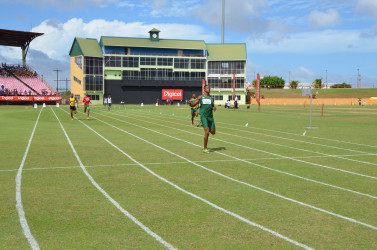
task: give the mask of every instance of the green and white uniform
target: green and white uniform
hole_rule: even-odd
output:
[[[209,96],[207,97],[203,95],[201,95],[200,104],[200,108],[199,113],[201,117],[201,121],[203,125],[203,128],[209,127],[211,130],[215,129],[215,123],[213,117],[213,113],[214,101],[213,97]]]

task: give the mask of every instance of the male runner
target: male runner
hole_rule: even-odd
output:
[[[194,126],[194,118],[198,116],[198,104],[193,107],[191,107],[191,119],[192,123],[191,126]],[[196,93],[192,94],[192,98],[190,100],[191,102],[195,102],[197,99],[195,94]]]
[[[87,111],[87,119],[89,119],[90,111],[90,106],[89,106],[91,102],[91,99],[87,93],[86,95],[83,99],[84,105],[84,110],[85,114]]]
[[[214,101],[213,97],[210,96],[210,86],[205,84],[204,89],[204,95],[199,96],[195,102],[191,102],[191,99],[188,104],[192,107],[200,103],[200,109],[199,113],[201,117],[201,121],[203,125],[204,131],[204,144],[203,153],[209,153],[207,146],[209,134],[210,133],[214,135],[215,133],[215,123],[213,117],[213,111],[216,111],[216,107],[214,105]]]
[[[74,120],[73,115],[73,111],[76,115],[77,112],[76,107],[76,102],[78,105],[78,102],[76,98],[75,98],[73,93],[71,93],[70,100],[70,108],[71,120]]]

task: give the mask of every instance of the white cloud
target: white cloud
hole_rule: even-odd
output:
[[[357,11],[361,13],[365,13],[375,18],[377,18],[377,1],[375,0],[357,0]]]
[[[278,53],[282,52],[297,53],[303,53],[306,55],[315,54],[338,53],[345,53],[343,52],[352,53],[359,52],[364,53],[369,52],[376,53],[377,51],[376,43],[377,45],[377,38],[365,39],[360,38],[360,30],[325,30],[323,31],[317,31],[298,33],[291,34],[291,35],[278,43],[269,43],[269,41],[263,38],[254,39],[250,39],[247,48],[249,53]]]
[[[53,6],[66,9],[74,9],[82,7],[86,5],[90,5],[105,6],[108,4],[113,3],[118,1],[120,0],[82,0],[78,1],[74,0],[12,0],[12,4],[22,4],[36,6],[43,8],[45,8],[49,6]]]
[[[315,10],[311,12],[309,16],[308,17],[308,21],[310,26],[315,28],[319,28],[330,27],[338,25],[341,23],[340,15],[337,11],[333,9],[329,9],[327,12],[323,12]]]

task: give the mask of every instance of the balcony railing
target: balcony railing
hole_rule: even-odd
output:
[[[158,56],[175,57],[206,57],[205,55],[189,54],[178,54],[160,53],[148,53],[130,52],[131,53],[125,52],[106,52],[105,55],[111,54],[112,55],[125,55],[142,56]]]

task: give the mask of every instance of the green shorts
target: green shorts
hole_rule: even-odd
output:
[[[209,130],[214,130],[215,128],[215,124],[214,119],[213,117],[209,117],[201,116],[201,119],[200,117],[203,127],[204,128],[208,127],[211,129]]]
[[[109,105],[111,108],[112,103],[108,103],[108,107]]]
[[[191,112],[197,112],[199,110],[196,108],[191,108]]]
[[[90,108],[89,104],[84,104],[84,110],[90,110]]]

